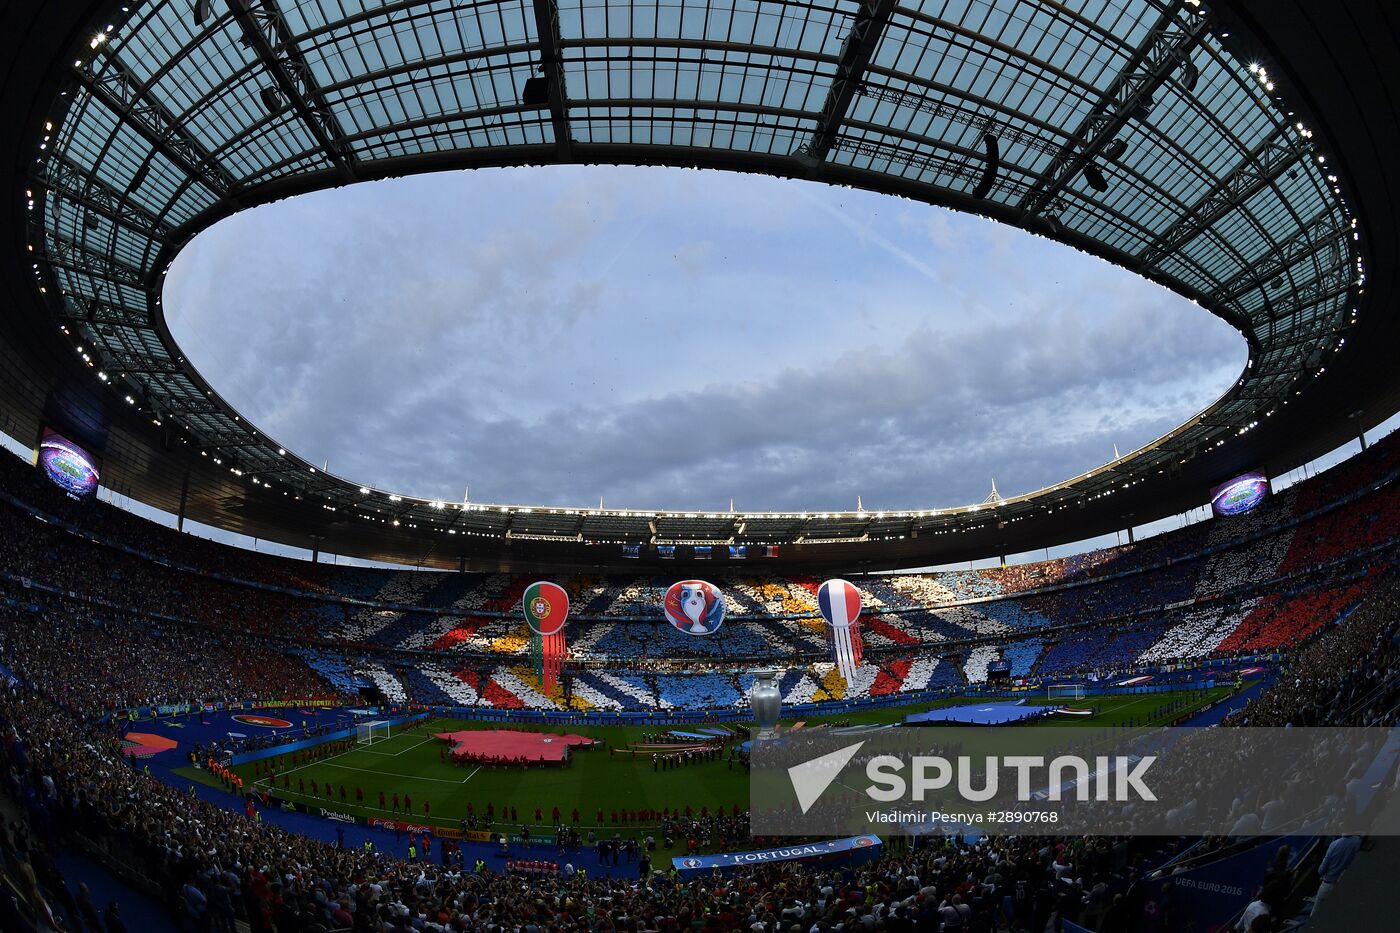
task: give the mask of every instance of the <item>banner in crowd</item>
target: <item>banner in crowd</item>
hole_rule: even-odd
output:
[[[339,706],[341,701],[336,698],[327,698],[325,699],[283,699],[260,701],[246,704],[244,708],[262,708],[267,709],[293,707],[318,708],[329,708]]]
[[[113,714],[119,718],[124,715],[128,720],[134,721],[145,718],[155,718],[161,716],[214,712],[220,710],[280,709],[293,707],[302,708],[331,708],[339,706],[340,702],[337,698],[318,698],[316,699],[277,699],[256,701],[210,702],[195,704],[167,704],[154,707],[129,708],[124,711],[118,711]]]
[[[1229,929],[1229,921],[1251,901],[1277,851],[1283,845],[1289,846],[1292,857],[1290,867],[1294,866],[1310,842],[1310,837],[1293,836],[1280,838],[1262,839],[1254,846],[1234,855],[1168,876],[1160,882],[1166,886],[1174,914],[1181,928],[1205,931],[1225,931]]]
[[[690,635],[701,636],[713,634],[722,626],[725,616],[725,601],[720,590],[708,582],[697,580],[687,580],[672,584],[664,594],[663,609],[667,621],[680,631]]]
[[[861,611],[860,593],[855,586],[841,579],[832,579],[823,583],[818,592],[818,603],[821,614],[829,627],[833,658],[842,677],[848,685],[854,684],[855,672],[861,661],[863,646],[859,633],[859,619]]]
[[[522,607],[531,632],[531,647],[536,671],[546,695],[551,692],[558,678],[566,652],[564,629],[570,606],[567,592],[557,584],[541,581],[528,586],[522,598]]]
[[[375,817],[369,817],[366,821],[367,826],[406,832],[412,834],[420,834],[437,835],[441,834],[438,827],[417,823],[411,823],[391,819]]]
[[[883,844],[877,835],[863,835],[848,838],[801,844],[779,848],[747,852],[729,852],[710,855],[676,857],[672,860],[675,868],[683,874],[792,861],[861,861],[876,858]]]
[[[534,844],[548,846],[553,846],[557,845],[557,837],[552,834],[536,834],[532,833],[527,836],[522,834],[514,833],[508,834],[508,842],[512,844]]]
[[[418,823],[411,823],[386,818],[370,817],[365,820],[367,826],[406,832],[412,834],[426,834],[442,838],[459,839],[470,842],[492,842],[494,834],[484,830],[462,830],[456,827],[446,826],[431,826]]]

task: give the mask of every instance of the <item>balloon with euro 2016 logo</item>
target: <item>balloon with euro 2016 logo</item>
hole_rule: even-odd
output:
[[[725,603],[721,591],[710,583],[698,580],[687,580],[672,584],[665,593],[663,611],[669,623],[684,633],[697,636],[709,635],[719,630],[725,618]]]

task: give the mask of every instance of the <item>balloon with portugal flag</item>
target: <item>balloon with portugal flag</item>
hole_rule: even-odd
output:
[[[855,586],[841,579],[832,579],[823,583],[818,591],[818,602],[820,611],[830,630],[833,658],[842,677],[848,685],[853,684],[856,670],[860,664],[863,648],[859,633],[859,619],[861,611],[860,593]]]
[[[536,582],[525,590],[522,600],[522,607],[531,632],[531,646],[536,672],[547,695],[557,681],[566,652],[564,629],[570,606],[567,592],[560,586],[551,582]]]

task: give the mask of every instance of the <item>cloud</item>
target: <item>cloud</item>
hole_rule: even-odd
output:
[[[994,476],[1003,495],[1026,491],[1076,475],[1171,430],[1231,385],[1246,357],[1239,335],[1192,304],[1094,258],[975,218],[867,194],[723,173],[577,167],[451,174],[377,183],[300,198],[234,216],[198,238],[176,262],[166,290],[172,330],[189,357],[218,390],[278,442],[355,481],[424,497],[456,499],[469,484],[474,500],[579,505],[604,497],[618,507],[720,508],[799,509],[890,508],[960,504],[983,499]]]

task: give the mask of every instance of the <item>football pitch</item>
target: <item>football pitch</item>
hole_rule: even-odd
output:
[[[561,822],[586,830],[636,831],[656,821],[614,821],[614,813],[651,810],[690,811],[748,809],[749,785],[746,769],[723,754],[720,759],[667,770],[655,770],[650,752],[631,753],[629,747],[663,727],[550,726],[512,725],[451,719],[430,719],[380,741],[295,767],[290,761],[278,768],[276,797],[305,804],[313,814],[322,809],[355,816],[357,821],[378,818],[454,828],[471,812],[481,829],[489,806],[496,815],[490,830],[517,833],[521,824],[550,826],[553,807],[559,807]],[[448,743],[433,734],[493,727],[584,735],[603,744],[574,751],[569,766],[515,767],[453,763],[443,755]],[[1232,693],[1228,687],[1204,691],[1097,697],[1052,701],[1057,706],[1099,709],[1097,715],[1082,717],[1048,717],[1035,724],[1103,730],[1122,725],[1158,725],[1202,708]],[[975,703],[976,697],[956,697],[934,704],[919,704],[805,719],[802,726],[883,724],[902,721],[906,715],[939,706]],[[250,790],[267,788],[267,777],[253,762],[235,768]],[[393,810],[392,797],[412,799],[412,814]],[[204,772],[180,768],[180,775],[210,781]],[[1178,703],[1176,710],[1155,717],[1156,710]],[[383,809],[378,802],[381,790],[387,798]],[[1042,696],[1029,702],[1051,704]],[[290,778],[291,788],[283,787],[283,777]],[[514,818],[502,818],[514,808]],[[543,818],[536,824],[536,807]],[[993,727],[966,727],[981,731]]]

